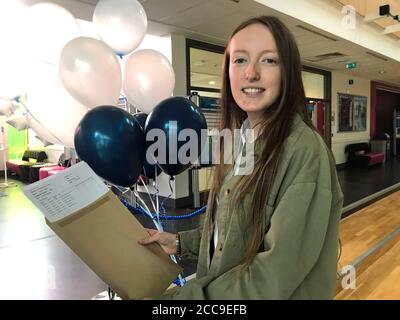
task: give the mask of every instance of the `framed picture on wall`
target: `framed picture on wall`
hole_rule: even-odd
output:
[[[338,93],[338,103],[339,125],[338,132],[367,131],[367,97],[340,93]]]

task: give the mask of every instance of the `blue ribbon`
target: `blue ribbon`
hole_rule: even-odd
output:
[[[179,220],[188,219],[201,214],[205,212],[207,207],[208,206],[204,206],[192,212],[187,214],[174,216],[164,215],[160,215],[159,219],[162,220]],[[137,214],[141,214],[146,215],[146,211],[140,207],[135,207],[130,204],[124,199],[120,199],[121,201],[132,213]],[[153,212],[150,212],[152,216],[153,219],[157,219],[157,214]],[[165,208],[162,206],[160,211],[164,212],[165,214]]]

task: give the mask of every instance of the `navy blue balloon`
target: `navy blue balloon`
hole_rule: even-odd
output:
[[[144,164],[142,169],[141,174],[142,175],[150,179],[155,179],[162,171],[160,167],[159,168],[157,164],[150,164],[147,160],[145,155],[144,162]],[[137,113],[133,115],[138,122],[142,129],[144,130],[147,117],[147,114],[143,113]],[[146,145],[146,151],[147,149],[147,143]]]
[[[191,129],[196,132],[198,139],[197,147],[198,155],[200,155],[205,143],[201,138],[201,130],[207,130],[207,122],[201,110],[189,99],[182,97],[173,97],[164,100],[158,104],[148,116],[146,123],[145,130],[146,135],[151,129],[159,129],[163,131],[166,137],[167,146],[166,147],[166,159],[165,163],[157,162],[158,166],[167,174],[171,176],[177,175],[190,167],[192,163],[182,163],[177,154],[175,158],[175,164],[169,157],[171,147],[174,154],[179,152],[180,148],[188,142],[186,141],[175,141],[175,145],[170,139],[169,131],[176,131],[176,135],[179,136],[179,133],[184,129]],[[176,121],[176,128],[170,128],[170,121]]]
[[[142,169],[145,153],[145,136],[143,130],[133,116],[129,113],[119,108],[112,106],[99,106],[88,111],[82,119],[76,129],[74,140],[76,152],[80,159],[84,161],[101,177],[117,185],[128,187],[133,186],[136,182]]]

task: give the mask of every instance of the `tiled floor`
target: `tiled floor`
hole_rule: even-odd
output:
[[[96,276],[46,225],[43,216],[23,194],[20,188],[22,184],[17,181],[8,179],[16,185],[2,191],[7,195],[0,198],[0,299],[89,299],[108,287]]]
[[[8,179],[17,185],[1,191],[6,195],[0,197],[0,299],[90,299],[107,289],[107,285],[92,272],[45,224],[43,216],[23,194],[21,190],[22,183],[16,180]],[[366,169],[344,170],[339,170],[339,179],[345,195],[345,206],[368,195],[400,182],[400,160],[393,160],[384,165]],[[182,221],[177,223],[173,222],[166,223],[165,230],[173,232],[186,229],[196,224],[196,220],[188,222]],[[195,261],[183,261],[186,275],[193,273],[195,269]],[[142,218],[138,217],[145,226],[150,226],[149,222]]]
[[[0,189],[0,299],[80,299],[87,300],[106,290],[108,286],[81,261],[79,257],[64,244],[45,223],[42,213],[26,198],[21,189],[25,184],[15,179],[7,179],[12,187]],[[199,218],[189,221],[181,220],[180,224],[167,221],[164,225],[165,231],[174,232],[191,228]],[[189,260],[179,262],[184,268],[184,275],[187,276],[195,272],[196,261]],[[150,220],[142,216],[137,216],[138,220],[146,227],[153,227]],[[179,214],[188,210],[179,210]],[[0,179],[1,184],[5,179]]]

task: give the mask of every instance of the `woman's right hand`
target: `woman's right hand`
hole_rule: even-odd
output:
[[[143,245],[147,245],[155,242],[159,244],[166,254],[170,255],[175,255],[177,250],[176,245],[176,235],[171,233],[165,232],[161,232],[157,230],[151,229],[147,229],[149,236],[139,241],[138,243]]]

